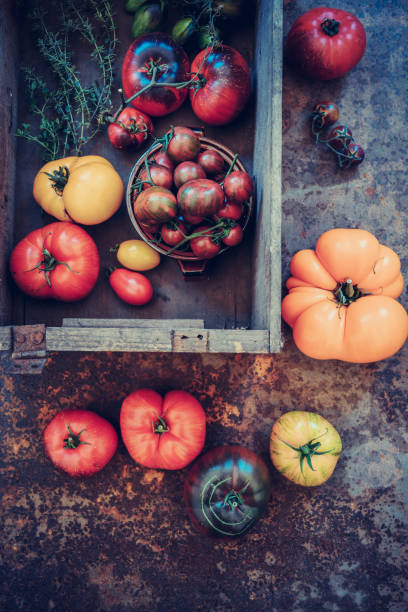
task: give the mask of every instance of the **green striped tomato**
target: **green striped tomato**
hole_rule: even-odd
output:
[[[270,451],[272,462],[277,470],[290,480],[304,486],[317,486],[328,480],[333,473],[342,449],[341,439],[337,431],[326,419],[315,413],[304,411],[291,411],[284,414],[274,423],[270,438]]]
[[[177,198],[182,213],[189,216],[200,217],[204,217],[213,215],[223,206],[225,194],[221,186],[213,180],[207,179],[196,179],[183,184],[178,191]]]
[[[151,225],[164,223],[169,220],[177,216],[177,202],[175,197],[172,192],[165,188],[158,186],[153,186],[141,192],[136,198],[133,206],[135,215],[139,222],[145,225]]]

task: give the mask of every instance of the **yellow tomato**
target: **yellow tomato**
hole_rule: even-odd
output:
[[[132,240],[127,240],[121,243],[117,251],[117,259],[126,268],[137,271],[144,271],[151,270],[160,264],[160,254],[143,241],[134,239]]]
[[[122,201],[124,190],[122,179],[109,161],[100,156],[90,155],[81,157],[69,157],[49,162],[42,167],[34,179],[33,192],[34,198],[44,211],[62,221],[74,221],[81,224],[88,225],[98,224],[110,218],[119,208]]]
[[[326,481],[333,473],[342,449],[342,443],[338,432],[328,421],[318,414],[305,411],[291,411],[282,415],[273,425],[270,440],[270,455],[275,468],[291,481],[304,486],[317,486]]]

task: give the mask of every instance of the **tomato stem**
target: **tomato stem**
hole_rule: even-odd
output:
[[[320,25],[322,29],[325,34],[331,37],[337,34],[338,34],[340,27],[341,23],[334,19],[332,19],[326,18]]]
[[[339,305],[347,306],[354,302],[361,297],[370,294],[365,290],[360,288],[356,285],[354,285],[351,279],[347,279],[343,283],[339,283],[333,293],[335,298]]]
[[[85,432],[85,428],[81,430],[78,434],[74,434],[71,429],[69,424],[67,424],[67,428],[69,433],[67,437],[63,440],[65,444],[64,443],[64,448],[75,449],[80,445],[83,444],[91,445],[91,443],[89,442],[85,442],[79,439],[84,430]]]
[[[233,158],[226,174],[225,175],[223,180],[220,184],[222,187],[223,185],[225,180],[230,174],[232,172],[236,162],[238,158],[238,154],[235,154]]]
[[[333,449],[325,451],[321,451],[317,450],[321,447],[321,442],[314,442],[328,433],[327,427],[326,430],[305,444],[298,447],[296,447],[289,443],[279,438],[281,442],[295,451],[299,453],[300,469],[303,476],[303,468],[304,460],[306,459],[308,465],[311,470],[315,472],[315,470],[312,464],[312,457],[315,455],[322,455],[330,453]]]
[[[43,241],[43,246],[42,253],[43,259],[37,263],[38,264],[31,269],[25,271],[28,272],[38,269],[39,271],[44,272],[46,282],[43,286],[46,284],[51,288],[51,280],[50,273],[55,269],[57,265],[65,265],[70,271],[74,273],[78,273],[71,268],[66,262],[61,262],[56,259],[48,250],[45,246],[45,241]]]
[[[59,196],[61,196],[64,189],[68,181],[69,177],[69,170],[67,166],[61,166],[56,170],[52,172],[43,172],[48,177],[52,184],[52,187]]]
[[[163,417],[158,416],[157,420],[152,422],[152,427],[153,433],[160,435],[169,431],[170,429]]]

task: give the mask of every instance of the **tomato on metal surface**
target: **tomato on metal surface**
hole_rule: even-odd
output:
[[[79,410],[63,410],[56,414],[48,424],[43,433],[43,442],[45,452],[55,467],[66,472],[70,475],[76,477],[84,477],[92,475],[100,471],[111,459],[116,451],[118,443],[118,436],[114,428],[106,419],[91,411]]]
[[[83,228],[69,222],[55,222],[31,232],[16,245],[12,251],[9,263],[11,275],[19,288],[25,293],[34,298],[44,299],[50,298],[66,302],[81,300],[89,294],[95,285],[99,274],[100,260],[96,244],[89,234]]]
[[[293,329],[293,339],[298,348],[309,357],[320,359],[335,359],[356,363],[367,363],[385,359],[399,350],[406,341],[408,334],[408,315],[402,305],[396,301],[403,289],[403,278],[401,274],[399,257],[392,249],[379,243],[375,236],[365,230],[336,228],[323,233],[318,240],[315,249],[302,249],[292,257],[290,265],[291,276],[286,283],[289,293],[282,301],[282,317]]]
[[[167,34],[159,32],[155,32],[142,35],[135,39],[126,52],[122,67],[122,81],[124,94],[128,99],[151,83],[154,74],[156,82],[164,84],[161,86],[151,87],[130,102],[134,107],[152,116],[164,116],[177,110],[185,100],[187,93],[187,88],[178,89],[172,86],[166,87],[165,83],[173,84],[188,81],[189,63],[188,57],[182,47]]]
[[[172,470],[181,469],[190,463],[201,451],[204,445],[206,429],[206,415],[200,403],[190,393],[180,390],[170,391],[163,397],[152,389],[139,389],[127,396],[122,404],[120,415],[120,424],[123,441],[131,457],[138,463],[146,467]]]
[[[160,262],[160,254],[142,240],[131,239],[122,242],[117,249],[116,255],[119,262],[128,269],[141,272],[150,270],[158,266]]]
[[[352,14],[343,10],[323,7],[318,7],[307,11],[296,20],[289,31],[286,41],[286,54],[290,62],[302,73],[312,78],[324,80],[334,79],[343,76],[355,66],[363,56],[366,46],[366,34],[363,26],[359,20]]]
[[[252,527],[265,509],[271,493],[271,487],[269,471],[261,458],[249,449],[239,446],[223,446],[214,449],[199,458],[188,472],[185,482],[184,495],[187,512],[194,526],[203,534],[224,537],[234,537],[242,535]]]
[[[270,438],[270,452],[272,461],[276,469],[291,481],[304,486],[316,486],[320,485],[329,479],[335,468],[342,449],[341,439],[337,431],[328,421],[318,414],[305,411],[291,411],[284,414],[274,423]]]
[[[144,305],[152,299],[153,295],[153,288],[151,282],[147,277],[140,273],[123,268],[116,268],[109,276],[109,282],[112,288],[118,296],[125,302],[131,305],[140,306]]]
[[[203,79],[203,85],[197,89],[190,89],[190,99],[193,111],[203,122],[213,125],[224,125],[234,120],[244,108],[249,98],[251,89],[249,68],[245,60],[238,51],[226,45],[221,45],[215,48],[208,47],[200,52],[193,61],[191,67],[191,73],[199,73],[198,79]]]
[[[111,143],[114,147],[120,150],[125,150],[130,148],[139,149],[142,145],[154,131],[153,124],[150,118],[144,113],[132,107],[128,106],[120,113],[115,122],[110,123],[108,127],[108,136]]]

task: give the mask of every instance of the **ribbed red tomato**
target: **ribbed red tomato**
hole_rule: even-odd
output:
[[[51,298],[62,301],[69,302],[80,300],[87,296],[93,288],[98,278],[100,262],[98,251],[94,241],[86,231],[78,225],[68,222],[55,222],[31,232],[17,244],[12,252],[9,263],[11,275],[18,286],[22,291],[34,298]]]
[[[187,93],[187,88],[177,88],[170,85],[176,83],[188,81],[189,63],[187,55],[181,46],[165,33],[156,32],[142,35],[135,39],[127,51],[122,66],[122,78],[123,90],[126,98],[130,98],[151,83],[153,78],[163,85],[150,87],[131,101],[132,106],[152,116],[164,116],[178,109],[185,100]],[[164,83],[169,83],[168,88]]]
[[[363,56],[366,46],[366,35],[363,25],[354,15],[343,10],[324,7],[318,7],[310,10],[299,17],[292,26],[286,39],[286,54],[290,62],[298,68],[300,72],[312,78],[324,80],[334,79],[343,76],[355,66]]]
[[[234,120],[244,108],[249,98],[251,89],[250,82],[250,72],[246,61],[238,51],[226,45],[221,45],[213,49],[209,47],[201,51],[192,62],[191,73],[199,73],[204,80],[204,86],[190,90],[190,99],[193,111],[203,122],[213,125],[224,125]]]
[[[150,117],[132,107],[126,107],[119,115],[115,122],[111,123],[108,128],[108,136],[111,143],[114,147],[120,150],[131,148],[137,149],[144,143],[153,132],[153,124]]]
[[[139,389],[127,396],[122,404],[120,415],[120,424],[123,441],[131,457],[138,463],[146,467],[172,470],[181,469],[190,463],[201,451],[204,445],[206,429],[206,415],[200,403],[190,393],[180,390],[174,390],[167,393],[164,398],[155,391],[150,389]]]

